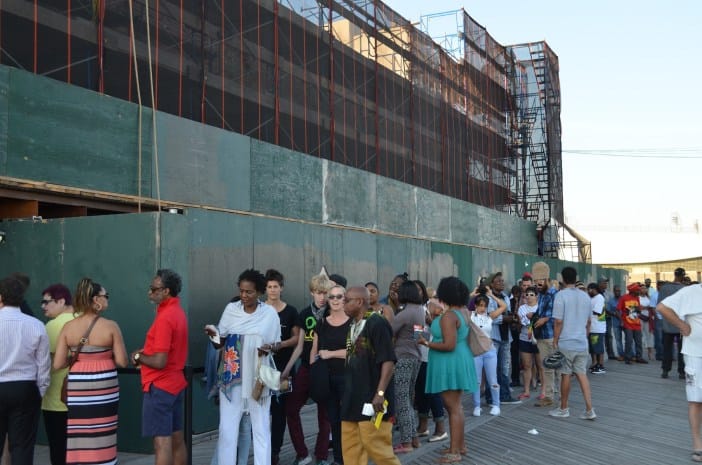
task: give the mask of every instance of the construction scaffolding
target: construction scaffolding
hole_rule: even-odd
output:
[[[0,62],[183,117],[236,132],[314,156],[328,159],[536,222],[545,230],[563,222],[558,59],[545,42],[507,46],[500,45],[462,9],[455,12],[457,31],[444,31],[444,45],[378,0],[138,0],[107,2],[103,0],[16,0],[0,3]],[[542,249],[544,255],[558,256],[551,247]]]

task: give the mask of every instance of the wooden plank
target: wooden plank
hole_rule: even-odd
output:
[[[662,465],[690,462],[691,443],[687,415],[684,381],[676,379],[661,379],[659,362],[643,365],[626,365],[620,362],[609,361],[605,375],[590,376],[594,407],[599,417],[594,422],[578,419],[583,407],[582,395],[575,381],[570,398],[571,417],[566,419],[548,417],[548,409],[533,407],[534,399],[519,405],[502,405],[502,415],[498,417],[484,415],[478,418],[469,416],[472,411],[472,399],[464,395],[464,410],[466,414],[465,435],[470,454],[460,463],[474,465],[577,465],[585,463],[589,465]],[[402,465],[423,465],[437,462],[440,449],[446,446],[447,442],[429,443],[424,440],[421,447],[413,452],[399,457]],[[193,448],[193,465],[209,465],[216,443],[216,435],[205,435]],[[308,448],[313,446],[316,434],[316,407],[312,404],[304,407],[301,414]],[[134,465],[152,465],[153,455],[126,454],[120,453],[120,463]],[[287,434],[281,452],[281,464],[290,465],[296,457]],[[48,463],[48,447],[39,446],[35,454],[37,463]],[[539,431],[538,435],[527,434],[532,427]]]

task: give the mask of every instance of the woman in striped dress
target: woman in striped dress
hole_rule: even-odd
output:
[[[91,324],[95,322],[85,343],[69,371],[68,378],[67,464],[117,464],[117,435],[119,388],[116,367],[126,367],[128,360],[122,335],[117,323],[99,316],[107,309],[109,296],[104,287],[88,278],[83,278],[78,284],[73,305],[78,316],[64,326],[59,336],[53,365],[55,370],[67,366],[69,353],[74,353]]]

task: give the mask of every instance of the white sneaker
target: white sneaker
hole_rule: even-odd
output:
[[[480,417],[481,413],[481,408],[479,407],[475,407],[473,411],[473,416],[476,417]]]
[[[569,417],[569,410],[568,408],[564,409],[557,408],[550,411],[549,410],[549,415],[553,417],[565,418]]]
[[[293,461],[293,465],[307,465],[311,464],[312,460],[310,456],[306,456],[308,457],[300,458],[296,458],[294,462]]]
[[[501,412],[500,407],[496,406],[492,406],[490,411],[490,415],[497,416],[499,416]]]
[[[594,409],[590,409],[592,410],[586,411],[582,414],[581,413],[580,419],[589,420],[593,420],[598,417],[597,416],[595,413]]]

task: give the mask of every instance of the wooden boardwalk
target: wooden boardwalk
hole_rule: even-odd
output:
[[[593,403],[598,417],[594,422],[578,419],[583,409],[581,392],[574,379],[570,400],[571,418],[564,419],[548,417],[546,409],[533,407],[534,400],[518,405],[502,405],[502,415],[496,418],[486,414],[477,418],[468,415],[472,412],[472,403],[466,395],[464,402],[466,414],[466,438],[470,453],[461,463],[467,465],[567,465],[571,464],[604,465],[668,465],[692,463],[690,459],[691,442],[687,418],[687,406],[683,381],[674,376],[669,379],[660,379],[660,361],[644,365],[626,365],[621,362],[611,361],[606,364],[607,374],[589,376],[593,393]],[[421,465],[437,462],[439,449],[446,446],[448,442],[430,443],[424,438],[421,448],[399,457],[403,465]],[[201,436],[193,448],[193,465],[209,465],[216,441],[213,435]],[[306,433],[308,449],[313,450],[316,418],[314,405],[307,405],[302,412],[304,429]],[[121,454],[120,463],[131,465],[149,465],[154,463],[153,455]],[[281,453],[281,465],[292,465],[295,455],[287,435]],[[48,465],[48,448],[38,445],[35,455],[37,465]],[[538,431],[538,435],[527,434],[532,427]],[[520,391],[515,387],[515,397]]]

